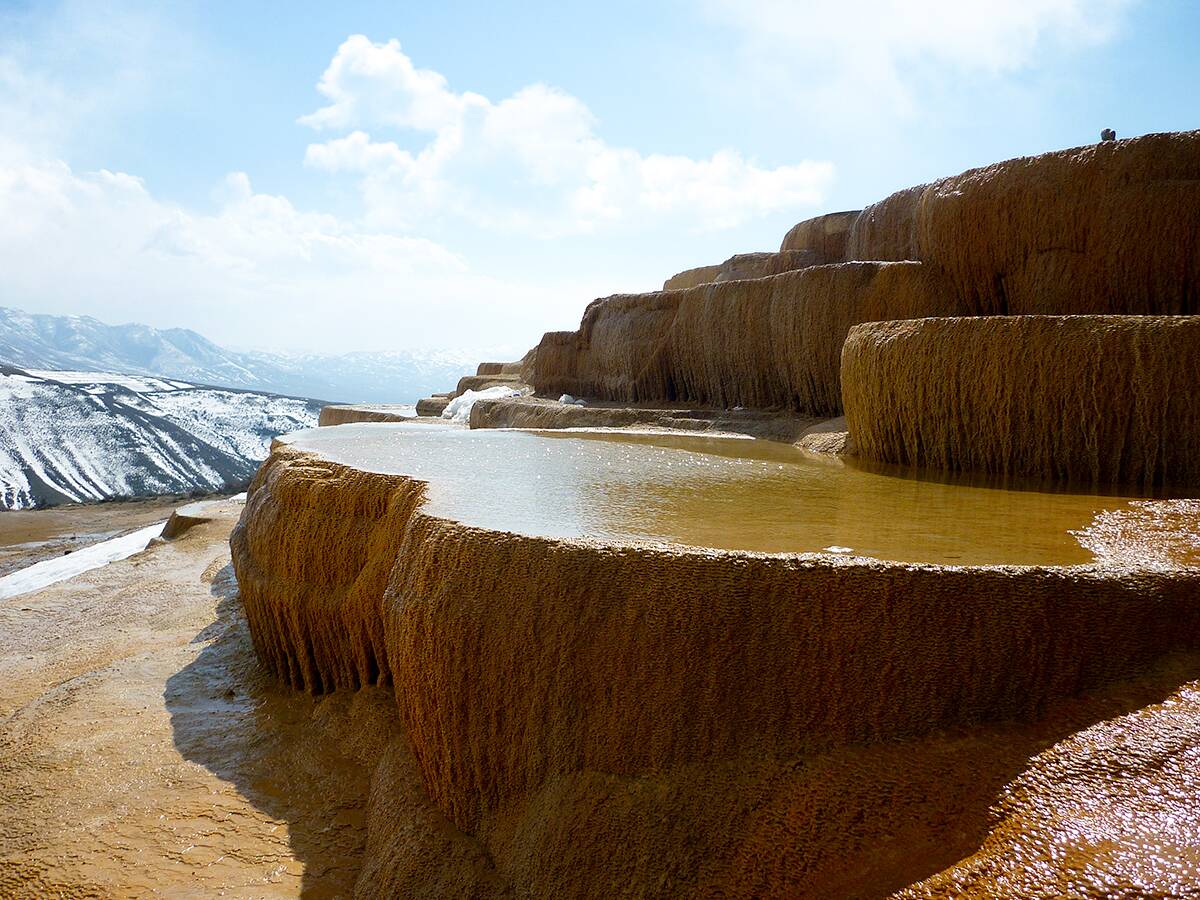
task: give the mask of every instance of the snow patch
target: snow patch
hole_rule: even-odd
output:
[[[518,396],[522,396],[522,391],[506,386],[500,385],[477,391],[468,390],[448,403],[442,414],[442,418],[466,424],[469,420],[470,411],[475,402],[486,399],[500,399]]]
[[[0,578],[0,600],[36,591],[136,554],[147,547],[151,541],[161,533],[165,522],[160,522],[123,536],[89,546],[60,557],[39,562]]]

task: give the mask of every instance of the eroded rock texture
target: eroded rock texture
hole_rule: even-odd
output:
[[[781,252],[794,251],[808,251],[819,255],[821,263],[835,263],[845,261],[849,258],[846,254],[846,246],[851,228],[858,217],[860,211],[844,211],[828,214],[802,221],[789,230],[781,244]]]
[[[850,230],[846,258],[870,260],[920,260],[944,274],[949,289],[966,302],[972,315],[1063,314],[1175,314],[1200,312],[1200,253],[1194,252],[1200,228],[1200,131],[1152,135],[1010,160],[898,192],[863,211]]]
[[[664,282],[663,291],[687,289],[715,281],[721,269],[721,264],[716,264],[685,270],[669,278]]]
[[[293,685],[321,692],[390,680],[425,794],[446,824],[429,833],[429,814],[409,815],[403,770],[376,772],[363,891],[453,888],[479,896],[593,896],[609,890],[648,896],[787,896],[890,891],[929,877],[975,851],[987,829],[989,801],[1039,749],[1124,708],[1107,687],[1196,646],[1195,575],[1181,569],[934,567],[847,560],[610,546],[539,539],[469,528],[422,513],[423,484],[403,477],[366,474],[278,444],[255,481],[231,546],[255,647],[267,667]],[[1137,705],[1163,697],[1157,682],[1139,689]],[[1183,816],[1179,833],[1196,833],[1190,814]],[[952,877],[979,880],[978,867]],[[1102,766],[1078,777],[1103,780]],[[1179,814],[1178,797],[1161,814]]]
[[[400,422],[412,417],[413,406],[405,404],[344,404],[323,406],[320,413],[319,425],[324,427],[357,422]]]
[[[916,263],[854,263],[806,268],[763,279],[709,284],[685,290],[638,295],[617,295],[591,303],[577,332],[550,332],[542,339],[531,367],[532,384],[539,393],[556,396],[562,393],[630,402],[685,401],[716,407],[776,407],[814,415],[840,415],[840,350],[850,327],[860,322],[962,313],[960,306]]]
[[[844,347],[842,379],[847,421],[860,453],[872,459],[906,465],[1069,480],[1078,483],[1126,483],[1145,487],[1200,484],[1200,395],[1195,386],[1200,367],[1200,317],[1094,316],[1058,317],[1022,316],[870,323],[853,329]]]
[[[1200,131],[1146,136],[1007,161],[898,192],[860,212],[836,213],[801,222],[786,235],[779,254],[747,254],[670,278],[664,287],[682,296],[623,295],[593,302],[573,340],[564,331],[546,335],[526,379],[542,394],[561,392],[627,402],[673,401],[786,408],[816,415],[838,413],[836,365],[828,367],[846,335],[841,323],[947,315],[1183,314],[1200,312],[1200,253],[1194,252],[1200,228]],[[820,265],[845,261],[922,261],[925,270],[902,285],[898,276],[864,303],[861,271]],[[770,283],[714,292],[711,282],[774,276]]]

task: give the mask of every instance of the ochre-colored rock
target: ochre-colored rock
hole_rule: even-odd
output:
[[[476,375],[481,376],[508,375],[519,375],[521,372],[522,361],[519,360],[514,362],[485,362],[478,364]]]
[[[721,264],[691,268],[669,278],[664,282],[663,290],[680,290],[694,287],[715,281],[721,270]]]
[[[766,343],[763,306],[777,318],[792,306],[819,320],[814,310],[844,302],[854,322],[938,315],[1200,314],[1200,253],[1194,252],[1200,228],[1200,131],[1145,136],[1006,161],[901,191],[859,212],[835,213],[798,223],[785,237],[779,254],[742,254],[721,265],[690,270],[667,280],[665,287],[677,300],[652,294],[611,296],[590,306],[575,340],[562,333],[547,335],[523,376],[539,391],[635,402],[681,400],[711,404],[775,406],[817,414],[836,414],[841,404],[826,401],[826,389],[838,380],[817,363],[802,362],[784,376],[765,372],[774,362],[839,354],[844,332],[825,321],[810,321],[802,338],[784,327]],[[920,261],[937,302],[913,302],[909,289],[863,313],[855,284],[831,283],[823,300],[813,299],[824,274],[744,288],[741,299],[709,290],[712,283],[821,269],[842,261]],[[681,320],[698,307],[710,316],[703,330]],[[703,301],[696,301],[696,290],[708,291]]]
[[[839,369],[842,343],[852,325],[874,320],[961,314],[961,306],[917,263],[856,263],[805,268],[769,278],[712,284],[686,290],[604,298],[589,304],[578,332],[552,332],[542,338],[528,375],[538,394],[555,397],[564,394],[636,403],[682,401],[717,407],[775,407],[818,417],[841,414]]]
[[[944,273],[949,289],[966,303],[972,314],[1175,314],[1200,312],[1200,253],[1195,252],[1200,228],[1200,131],[1149,135],[1006,161],[901,191],[864,210],[851,227],[846,258],[868,260],[920,260]]]
[[[820,255],[809,250],[775,252],[765,252],[738,254],[725,261],[720,267],[715,281],[720,282],[770,277],[785,272],[820,264],[824,262]]]
[[[859,214],[859,210],[832,213],[802,221],[789,230],[783,240],[780,248],[781,252],[796,251],[807,251],[816,254],[822,263],[833,263],[842,262],[849,258],[846,254],[846,243],[851,228]]]
[[[414,800],[404,756],[382,761],[373,788],[369,845],[358,890],[419,894],[456,887],[475,896],[584,896],[598,892],[661,896],[877,896],[932,877],[923,891],[1004,886],[991,860],[1019,860],[1024,852],[1049,850],[1041,823],[1061,823],[1087,868],[1075,877],[1060,861],[1030,868],[1020,896],[1048,895],[1069,876],[1085,897],[1133,884],[1124,858],[1069,828],[1076,797],[1097,823],[1113,808],[1171,832],[1149,853],[1196,846],[1193,725],[1128,756],[1127,781],[1113,782],[1112,753],[1124,744],[1089,725],[1153,703],[1200,669],[1193,660],[1122,690],[1114,683],[1197,649],[1196,572],[1154,567],[941,567],[821,557],[692,551],[539,539],[470,528],[422,513],[423,484],[402,476],[369,474],[278,444],[256,479],[232,542],[234,563],[256,649],[267,667],[295,686],[324,691],[390,681],[429,806]],[[1163,870],[1171,884],[1197,885],[1194,861],[1187,857]],[[990,838],[988,806],[1010,782],[1015,796]],[[1044,763],[1030,758],[1077,731],[1084,756],[1068,744]],[[1070,793],[1038,780],[1054,771]],[[1190,706],[1167,715],[1200,722]],[[1171,762],[1166,775],[1154,775],[1155,760]]]
[[[687,270],[668,279],[664,284],[664,290],[683,290],[710,283],[768,277],[785,272],[827,262],[821,254],[812,250],[803,249],[777,252],[757,252],[737,254],[718,265]]]
[[[411,418],[413,406],[404,404],[354,404],[350,405],[329,405],[320,409],[319,426],[331,426],[356,422],[400,422]]]
[[[845,420],[782,414],[778,411],[707,409],[682,405],[639,407],[593,401],[582,404],[562,403],[552,399],[524,396],[520,397],[480,400],[471,408],[470,423],[471,428],[562,429],[566,428],[659,430],[740,434],[768,440],[807,445],[815,441],[831,452],[841,452],[841,446],[829,448],[830,435],[836,435],[844,444]]]
[[[515,373],[484,374],[463,376],[458,382],[452,397],[458,397],[469,390],[477,391],[484,390],[490,387],[505,385],[517,386],[522,383],[521,374],[519,372]]]
[[[842,381],[847,420],[859,452],[867,458],[904,465],[1056,479],[1082,484],[1123,483],[1144,487],[1200,485],[1200,389],[1200,316],[1087,316],[1065,317],[1020,316],[868,323],[852,330],[843,352]]]
[[[417,415],[421,417],[440,417],[452,398],[449,396],[435,396],[418,400],[416,407]]]

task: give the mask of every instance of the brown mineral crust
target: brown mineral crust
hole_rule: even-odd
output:
[[[843,352],[842,384],[848,424],[861,456],[902,465],[1062,480],[1079,484],[1124,483],[1143,487],[1200,485],[1200,396],[1194,383],[1200,368],[1200,318],[1185,316],[1024,316],[1018,317],[946,318],[864,324],[852,330]]]
[[[296,688],[320,693],[341,688],[354,689],[388,679],[389,658],[383,639],[380,601],[394,562],[399,539],[422,495],[420,484],[340,467],[277,445],[252,482],[246,512],[230,537],[242,599],[258,657],[276,676]]]
[[[504,374],[469,375],[461,377],[453,394],[456,398],[469,390],[479,391],[496,386],[521,386],[521,377],[519,373],[506,373]]]
[[[715,407],[778,408],[820,417],[841,414],[840,348],[851,326],[868,320],[961,314],[962,308],[918,263],[857,263],[804,268],[768,278],[712,284],[692,289],[640,295],[617,295],[590,303],[578,331],[547,333],[532,363],[531,383],[542,396],[567,394],[633,403],[684,401]]]
[[[982,897],[1058,898],[1063,897],[1193,897],[1200,893],[1200,825],[1194,811],[1200,789],[1200,685],[1194,681],[1181,686],[1162,701],[1075,733],[1036,757],[1024,772],[1005,786],[994,809],[995,823],[975,854],[897,895],[903,898]]]
[[[756,252],[737,254],[718,265],[701,267],[682,272],[666,280],[663,291],[684,290],[710,283],[768,277],[781,273],[837,260],[827,260],[819,251],[803,248],[794,250],[786,249],[779,252]]]
[[[347,405],[329,405],[322,408],[319,419],[319,425],[323,427],[358,422],[400,422],[411,418],[411,413],[407,416],[401,413],[413,407],[400,404],[391,405],[381,404],[367,404],[357,405],[349,404]]]
[[[824,263],[825,261],[820,255],[810,250],[798,250],[792,251],[747,253],[735,255],[722,264],[714,281],[720,282],[770,277],[781,273]]]
[[[922,259],[917,237],[919,209],[928,185],[917,185],[899,191],[865,208],[854,220],[848,231],[845,253],[848,260],[883,260],[898,261]]]
[[[486,362],[478,364],[476,375],[481,376],[508,375],[519,375],[521,371],[521,361],[513,362]]]
[[[674,432],[704,432],[726,434],[742,434],[767,440],[795,443],[808,440],[828,443],[830,436],[845,432],[844,420],[781,414],[777,411],[708,409],[684,405],[633,407],[611,402],[589,401],[584,405],[568,404],[542,398],[526,396],[478,401],[471,409],[470,428],[516,428],[537,430],[578,429],[647,429]]]
[[[943,273],[951,290],[966,302],[973,315],[1062,314],[1180,314],[1200,312],[1200,254],[1193,252],[1200,229],[1200,131],[1149,135],[1005,161],[902,191],[864,210],[852,227],[847,252],[849,259],[889,260],[918,259]]]
[[[424,398],[418,401],[415,407],[418,417],[440,417],[442,413],[448,405],[451,398],[447,396],[440,397],[434,396],[429,398]]]
[[[819,257],[819,262],[825,264],[842,262],[855,257],[846,256],[846,246],[850,230],[859,217],[859,210],[831,213],[802,221],[791,228],[785,236],[780,247],[781,252],[794,251],[811,251]]]
[[[248,619],[262,662],[287,682],[316,691],[355,687],[389,677],[430,799],[462,831],[479,836],[509,820],[552,781],[588,771],[629,779],[727,760],[785,760],[854,743],[901,739],[992,720],[1035,720],[1051,703],[1139,671],[1166,653],[1194,646],[1197,620],[1195,573],[1117,568],[943,567],[556,541],[474,529],[420,513],[421,482],[361,472],[278,446],[256,480],[231,546]]]
[[[578,332],[549,332],[543,338],[531,363],[530,382],[538,393],[554,397],[564,394],[628,400],[665,399],[653,392],[663,384],[664,347],[682,297],[708,288],[695,288],[688,291],[669,291],[635,295],[618,295],[593,301],[586,309]]]
[[[456,828],[429,800],[408,741],[403,738],[393,741],[375,762],[365,814],[368,824],[367,841],[354,896],[363,897],[435,897],[480,898],[513,896],[505,880],[498,872],[486,848],[478,840]]]
[[[685,270],[669,278],[664,282],[663,290],[668,291],[686,289],[715,281],[721,269],[721,264],[716,264]]]

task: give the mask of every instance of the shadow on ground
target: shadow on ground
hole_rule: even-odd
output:
[[[258,809],[284,826],[294,861],[272,858],[270,844],[256,849],[252,835],[238,851],[251,860],[259,848],[263,851],[262,869],[277,880],[297,876],[302,865],[301,894],[308,897],[352,896],[366,840],[364,811],[374,764],[395,723],[394,700],[385,689],[373,688],[355,695],[335,694],[317,700],[276,684],[257,664],[231,566],[226,565],[212,581],[218,618],[195,637],[194,642],[207,644],[195,660],[168,680],[164,694],[176,747],[181,755],[235,786]]]
[[[1084,728],[1160,701],[1184,683],[1200,678],[1200,659],[1166,659],[1145,677],[1057,704],[1037,723],[1004,723],[901,742],[852,747],[791,761],[726,763],[630,779],[587,771],[561,778],[557,787],[532,796],[516,832],[506,835],[508,849],[523,847],[521,870],[505,873],[519,892],[600,896],[617,883],[648,896],[677,894],[780,896],[779,884],[791,884],[788,896],[882,896],[935,874],[976,851],[996,823],[992,806],[1006,785],[1027,768],[1032,757]],[[388,743],[402,734],[388,687],[314,698],[276,684],[257,663],[230,565],[212,581],[218,618],[194,639],[206,645],[195,661],[168,680],[165,695],[178,752],[233,785],[264,814],[286,826],[292,871],[305,897],[351,896],[362,865],[367,836],[365,813],[372,774]],[[373,868],[408,867],[412,847],[401,841]],[[638,870],[651,878],[641,886],[616,880]],[[669,848],[668,858],[645,859],[647,847]],[[443,852],[443,867],[459,864]],[[395,814],[408,815],[397,796]]]

